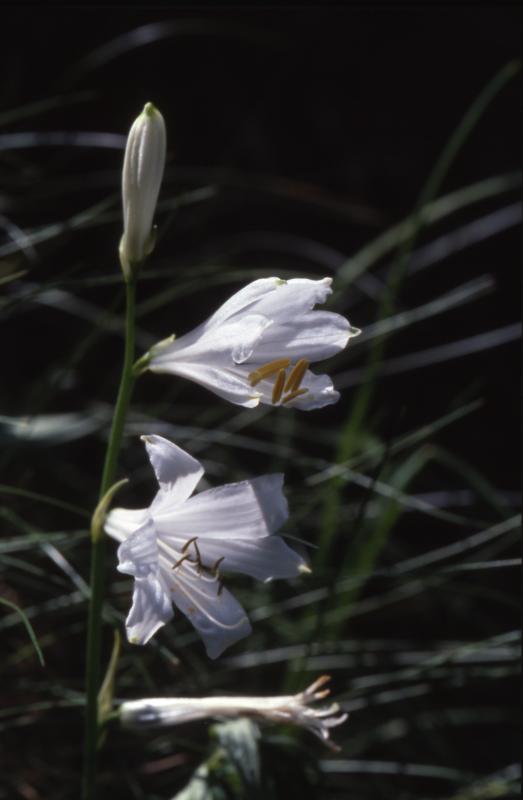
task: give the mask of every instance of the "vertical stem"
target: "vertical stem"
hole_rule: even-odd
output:
[[[101,535],[92,541],[91,558],[90,597],[88,623],[86,668],[86,705],[84,767],[82,797],[86,800],[94,800],[97,763],[98,725],[98,694],[100,682],[100,661],[105,559],[105,536]],[[115,481],[116,468],[128,407],[134,384],[133,364],[135,352],[135,280],[133,276],[126,284],[126,316],[124,360],[109,440],[107,447],[99,497],[100,501]]]

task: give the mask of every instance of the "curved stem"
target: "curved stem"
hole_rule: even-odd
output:
[[[86,669],[86,704],[83,794],[84,800],[94,800],[97,762],[98,734],[98,694],[100,682],[101,637],[105,563],[105,536],[99,536],[92,539],[91,559],[90,596],[88,623]],[[117,399],[105,459],[99,496],[101,500],[114,482],[118,456],[120,449],[126,417],[135,379],[132,367],[135,353],[135,282],[132,278],[126,285],[126,319],[124,360]]]

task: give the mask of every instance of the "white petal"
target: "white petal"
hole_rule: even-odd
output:
[[[119,561],[117,568],[119,572],[137,577],[144,578],[150,575],[157,575],[159,571],[158,562],[159,557],[156,533],[152,519],[149,518],[143,527],[128,536],[119,547],[117,553]]]
[[[176,581],[171,588],[171,597],[176,606],[184,613],[203,639],[209,657],[215,659],[228,647],[251,633],[251,626],[243,608],[224,587],[218,595],[219,584],[218,580],[211,580],[206,576],[198,576],[192,568],[183,566],[175,575]]]
[[[183,503],[192,493],[204,473],[203,465],[183,450],[168,440],[158,435],[141,436],[145,443],[148,455],[163,493],[168,493],[169,505],[175,505]],[[153,503],[155,504],[161,500],[162,495]]]
[[[238,373],[231,369],[217,367],[211,364],[178,362],[174,360],[170,362],[162,362],[161,366],[151,367],[152,371],[159,372],[166,372],[187,378],[203,386],[222,398],[234,404],[250,408],[255,407],[259,404],[259,392],[251,387],[246,378],[246,374]]]
[[[292,400],[285,401],[286,396],[284,393],[276,405],[282,405],[287,408],[297,408],[301,410],[311,410],[320,408],[335,403],[339,400],[340,396],[339,392],[335,390],[332,381],[328,375],[317,375],[308,370],[305,373],[300,385],[300,389],[307,389],[306,393],[298,396]],[[260,392],[260,401],[262,404],[273,405],[272,399],[272,395],[274,384],[273,379],[259,381],[255,388]]]
[[[283,322],[291,320],[312,310],[315,304],[324,302],[332,292],[331,286],[332,282],[331,278],[316,280],[298,278],[282,282],[277,286],[276,290],[262,298],[252,306],[251,313],[263,314],[270,319]]]
[[[261,314],[247,314],[238,319],[227,321],[213,329],[207,329],[207,323],[179,338],[152,348],[152,357],[147,368],[154,372],[174,371],[173,366],[179,363],[212,364],[218,368],[226,369],[234,361],[240,363],[248,359],[261,339],[265,328],[271,325],[271,321]]]
[[[304,358],[312,362],[321,360],[331,357],[345,348],[350,337],[355,329],[351,327],[347,319],[340,315],[332,312],[318,311],[311,311],[301,316],[277,322],[265,330],[261,340],[249,362],[261,365],[280,358],[289,358],[294,361]]]
[[[150,574],[144,578],[135,578],[133,594],[133,601],[131,609],[126,620],[126,629],[129,642],[133,644],[146,644],[156,632],[160,628],[174,616],[171,598],[166,590],[160,577]]]
[[[272,294],[283,283],[280,278],[270,277],[253,281],[230,297],[207,321],[205,324],[206,329],[210,329],[222,324],[227,320],[240,313],[252,313],[256,304],[264,298]]]
[[[296,552],[288,546],[280,536],[274,535],[255,539],[247,539],[219,540],[202,537],[198,542],[203,563],[210,568],[219,559],[224,557],[219,567],[220,573],[234,572],[246,574],[256,579],[264,581],[281,578],[292,578],[303,572],[310,571],[305,560]]]
[[[283,474],[273,474],[246,481],[226,485],[205,491],[191,497],[181,506],[170,512],[164,509],[159,513],[152,509],[156,530],[162,534],[173,534],[178,538],[183,535],[186,540],[201,536],[209,539],[228,540],[264,537],[276,531],[288,517],[288,506],[282,490],[283,484]]]
[[[107,534],[118,541],[121,542],[145,524],[149,515],[149,509],[136,509],[138,510],[119,508],[115,508],[107,515],[104,527]]]
[[[150,518],[142,528],[128,536],[118,549],[119,564],[118,570],[135,578],[133,594],[133,603],[126,622],[127,635],[131,643],[144,644],[153,636],[155,632],[173,616],[172,603],[168,592],[164,584],[158,564],[158,551],[155,528]]]

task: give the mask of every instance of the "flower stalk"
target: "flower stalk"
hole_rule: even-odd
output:
[[[98,694],[100,682],[101,642],[102,617],[105,577],[105,549],[106,537],[102,535],[92,535],[90,587],[91,591],[89,606],[86,665],[86,704],[83,794],[84,800],[92,800],[95,796],[95,784],[99,727],[98,710]],[[99,495],[100,501],[93,517],[93,532],[99,531],[100,522],[96,514],[114,483],[118,456],[120,450],[125,421],[135,380],[135,376],[132,369],[135,355],[135,303],[136,281],[130,277],[126,283],[126,311],[124,360],[115,410],[106,453]]]

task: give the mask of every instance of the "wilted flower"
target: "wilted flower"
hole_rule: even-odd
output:
[[[147,103],[143,111],[132,125],[127,139],[122,176],[122,190],[124,230],[119,249],[121,265],[125,275],[129,277],[135,267],[140,264],[152,250],[154,245],[153,220],[164,170],[166,153],[166,133],[164,120],[161,114],[152,103]]]
[[[361,333],[341,315],[325,311],[313,311],[314,304],[323,302],[332,291],[330,277],[321,280],[299,279],[283,280],[273,277],[252,282],[232,296],[205,322],[179,339],[172,337],[156,345],[141,361],[145,367],[155,372],[166,372],[188,378],[204,386],[230,402],[252,408],[260,403],[293,407],[305,410],[323,407],[337,401],[340,397],[328,375],[314,375],[308,368],[310,363],[328,358],[343,349],[351,338]]]
[[[274,474],[222,486],[191,496],[204,471],[200,463],[184,451],[161,436],[142,436],[160,487],[149,508],[137,510],[115,509],[108,514],[105,525],[106,532],[121,543],[118,551],[119,571],[134,576],[133,604],[126,622],[127,634],[131,643],[144,644],[174,615],[173,603],[186,615],[203,639],[209,656],[215,659],[230,645],[250,633],[251,627],[243,608],[223,586],[221,572],[240,572],[264,581],[276,578],[289,578],[310,571],[304,560],[275,533],[288,517],[287,503],[282,491],[283,475]]]
[[[279,723],[294,724],[308,729],[333,750],[339,749],[330,739],[330,729],[343,723],[349,716],[345,713],[335,716],[341,710],[337,702],[323,708],[311,708],[310,704],[329,695],[330,689],[320,689],[330,680],[330,676],[323,675],[304,691],[291,696],[258,697],[154,698],[123,702],[119,709],[119,717],[122,725],[130,728],[152,728],[164,726],[172,726],[210,717],[229,717],[246,716]]]

